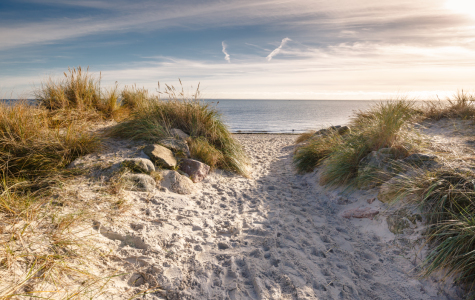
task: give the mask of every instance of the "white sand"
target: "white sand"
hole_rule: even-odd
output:
[[[237,135],[252,160],[252,180],[222,172],[214,172],[198,185],[199,190],[196,194],[184,196],[158,190],[152,194],[136,192],[125,192],[133,207],[130,212],[113,225],[104,225],[99,228],[104,243],[108,242],[116,259],[109,263],[130,273],[114,281],[107,291],[115,295],[106,298],[126,299],[135,293],[159,285],[160,291],[142,296],[149,299],[270,299],[458,299],[453,288],[437,284],[434,279],[420,280],[416,277],[416,265],[420,263],[420,255],[410,249],[411,237],[395,236],[386,228],[384,204],[377,200],[369,204],[367,200],[375,198],[378,190],[359,191],[346,197],[340,190],[328,190],[318,185],[318,172],[298,176],[292,167],[293,135]],[[340,216],[343,211],[357,207],[370,207],[381,211],[375,219],[346,219]],[[114,156],[133,156],[134,151],[115,152]]]

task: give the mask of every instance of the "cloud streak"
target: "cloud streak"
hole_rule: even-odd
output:
[[[291,41],[291,39],[287,37],[283,39],[280,45],[280,46],[275,49],[266,57],[267,61],[271,61],[273,57],[279,53],[284,45],[289,41]]]
[[[222,45],[222,51],[225,55],[224,59],[229,63],[231,62],[230,57],[230,56],[227,52],[226,50],[227,46],[225,42],[223,40]]]

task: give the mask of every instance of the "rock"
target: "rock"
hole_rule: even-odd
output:
[[[145,174],[125,174],[122,179],[124,180],[125,187],[126,189],[134,191],[151,192],[155,189],[156,183],[154,179],[150,176]]]
[[[350,127],[346,126],[336,125],[338,126],[331,126],[327,128],[321,129],[315,132],[311,139],[319,137],[324,137],[336,132],[340,135],[343,135],[347,133],[351,132],[351,131]]]
[[[230,247],[228,243],[224,242],[220,242],[216,245],[218,245],[218,249],[223,250],[225,250],[229,248]]]
[[[347,218],[368,218],[372,220],[379,212],[378,210],[372,209],[369,207],[365,207],[367,208],[358,208],[352,209],[345,211],[342,213],[342,217]]]
[[[130,278],[128,281],[128,284],[131,286],[137,287],[142,285],[145,284],[145,281],[142,275],[138,273],[134,273]]]
[[[388,180],[395,175],[392,171],[391,166],[393,164],[392,155],[388,154],[381,153],[378,151],[373,151],[362,159],[359,164],[358,169],[358,176],[360,180],[360,185],[359,187],[363,189],[367,188],[371,188],[383,182]],[[376,177],[376,172],[378,173]]]
[[[210,170],[210,166],[199,161],[191,159],[185,159],[181,162],[180,169],[182,171],[189,175],[191,180],[195,183],[201,181],[206,177]]]
[[[186,141],[179,139],[171,138],[167,138],[169,139],[164,139],[159,142],[160,144],[161,145],[171,150],[175,153],[180,154],[181,152],[184,156],[189,157],[191,156],[190,152],[189,147]]]
[[[415,221],[422,221],[422,218],[420,214],[411,214],[407,209],[402,209],[388,216],[387,219],[388,228],[391,232],[395,234],[399,234],[403,233],[405,229],[414,227],[418,223]]]
[[[130,158],[132,159],[127,159],[122,162],[122,167],[126,167],[132,171],[136,172],[149,174],[154,171],[155,171],[155,167],[151,160],[143,158]]]
[[[181,130],[176,128],[172,128],[174,129],[170,129],[169,133],[170,133],[172,137],[178,138],[185,141],[186,140],[190,137],[190,136]]]
[[[143,151],[151,160],[155,165],[166,168],[172,168],[176,167],[177,163],[177,161],[173,154],[171,150],[160,145],[154,144],[153,145],[149,145],[144,148]]]
[[[181,175],[176,171],[171,171],[167,170],[162,172],[163,178],[161,182],[161,186],[166,188],[175,193],[182,194],[191,194],[196,191],[193,182],[188,177]]]
[[[351,130],[349,126],[341,126],[341,127],[337,129],[339,135],[343,135],[351,132]]]

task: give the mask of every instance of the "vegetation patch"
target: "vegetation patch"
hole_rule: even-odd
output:
[[[172,87],[166,85],[166,100],[162,100],[152,97],[147,98],[145,102],[139,102],[127,120],[116,125],[110,132],[110,136],[155,142],[172,136],[169,130],[177,128],[190,135],[189,145],[192,156],[208,164],[212,167],[231,171],[248,177],[247,164],[247,158],[241,146],[232,136],[217,110],[208,104],[198,100],[199,91],[190,97],[185,97],[184,91],[178,92]],[[143,92],[139,90],[129,90],[128,95],[131,99],[142,99]],[[132,95],[134,91],[139,95]]]
[[[304,134],[297,141],[302,143],[295,152],[294,159],[297,170],[304,172],[312,171],[316,166],[322,166],[322,183],[331,185],[346,184],[359,186],[366,181],[385,183],[380,189],[379,200],[391,203],[401,203],[408,207],[420,206],[427,224],[426,237],[431,250],[423,264],[422,276],[428,276],[439,271],[454,278],[456,282],[466,287],[471,296],[475,290],[475,183],[475,173],[465,165],[456,167],[435,162],[435,155],[416,153],[422,149],[431,152],[425,147],[424,138],[413,129],[413,122],[428,119],[439,120],[445,118],[473,120],[475,116],[474,95],[461,92],[446,102],[428,102],[418,107],[413,102],[403,101],[382,102],[366,111],[357,112],[350,125],[351,132],[342,136],[335,133],[323,136]],[[373,172],[362,172],[371,158],[392,154],[398,151],[396,163],[384,161],[386,169],[380,169]]]
[[[402,201],[407,205],[417,205],[421,207],[428,225],[426,235],[431,246],[431,250],[424,263],[424,270],[423,275],[427,276],[438,271],[443,271],[448,276],[453,276],[457,282],[467,286],[469,291],[475,291],[475,187],[473,179],[475,175],[472,171],[444,166],[433,170],[415,169],[409,175],[396,178],[390,186],[394,201]]]
[[[468,119],[473,120],[475,116],[475,95],[473,94],[467,93],[463,91],[457,93],[453,98],[448,100],[444,102],[440,101],[436,102],[427,102],[424,106],[423,112],[425,117],[430,119],[439,120],[445,118],[458,118],[466,120]]]
[[[382,102],[367,110],[358,112],[350,123],[351,131],[341,136],[336,130],[325,136],[312,138],[309,142],[298,149],[294,158],[297,169],[301,172],[310,171],[322,163],[323,171],[322,180],[324,184],[336,185],[341,184],[358,184],[358,171],[361,160],[373,151],[377,151],[383,148],[402,148],[408,151],[414,149],[418,142],[418,138],[411,129],[412,121],[418,116],[418,112],[415,108],[414,102],[401,100]]]
[[[76,158],[96,150],[100,147],[99,139],[88,133],[78,123],[72,122],[65,128],[55,128],[46,110],[23,103],[18,103],[13,105],[0,104],[0,161],[1,177],[19,177],[46,176],[64,167]]]

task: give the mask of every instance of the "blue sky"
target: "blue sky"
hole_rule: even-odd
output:
[[[31,98],[34,90],[49,77],[60,78],[67,67],[90,66],[90,71],[98,76],[101,71],[103,87],[111,86],[117,81],[120,87],[133,84],[155,91],[158,82],[177,85],[179,77],[187,88],[200,84],[204,98],[231,99],[385,99],[404,95],[421,99],[449,96],[462,89],[472,91],[475,83],[475,1],[471,0],[358,0],[338,0],[324,1],[314,0],[272,1],[250,0],[229,1],[225,0],[127,1],[1,0],[0,8],[0,98]]]

